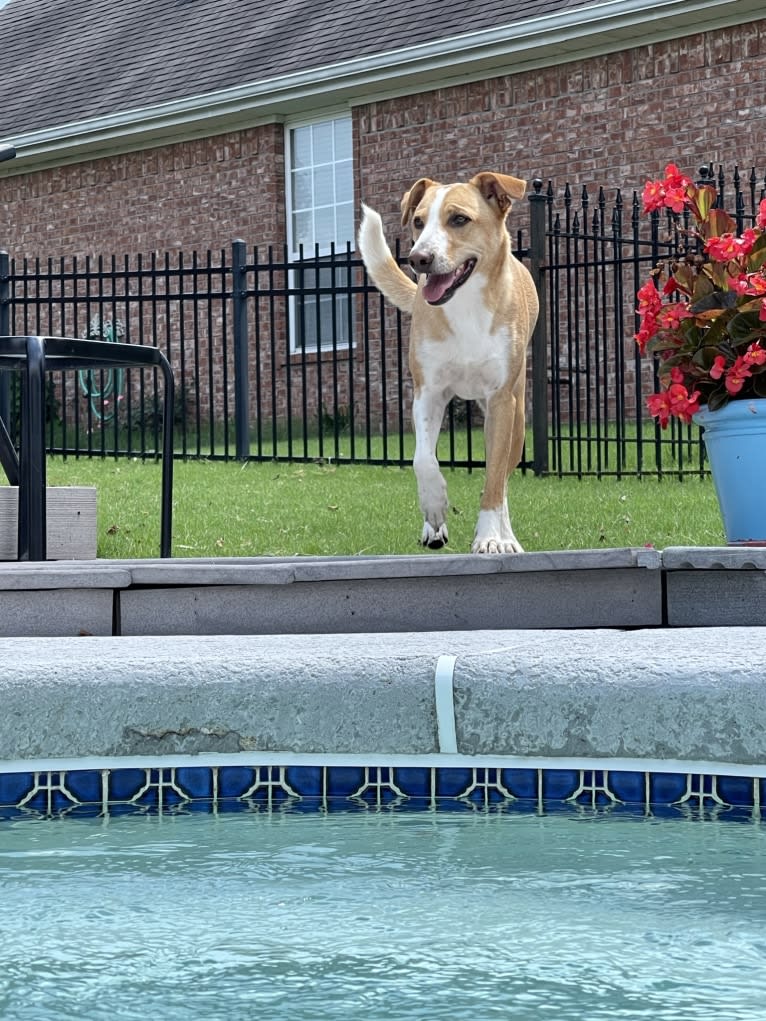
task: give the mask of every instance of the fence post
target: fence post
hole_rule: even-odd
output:
[[[250,450],[249,379],[249,348],[247,322],[246,245],[242,239],[235,239],[232,243],[232,292],[233,314],[234,366],[235,444],[235,455],[238,460],[244,460],[249,456]]]
[[[8,252],[0,249],[0,336],[10,335],[10,260]],[[10,407],[10,378],[8,373],[4,372],[0,374],[0,417],[9,429],[11,424]]]
[[[534,193],[529,195],[530,209],[530,269],[537,293],[539,304],[539,314],[532,336],[532,416],[533,438],[533,471],[538,476],[547,473],[549,465],[548,458],[548,388],[547,311],[545,281],[543,270],[545,257],[547,197],[542,192],[543,181],[537,178],[533,181]]]

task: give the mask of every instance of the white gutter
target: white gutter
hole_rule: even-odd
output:
[[[488,77],[548,66],[764,18],[763,0],[604,0],[593,4],[482,31],[400,49],[151,106],[44,129],[10,139],[17,146],[18,158],[0,169],[0,176],[21,173],[45,166],[138,149],[274,121],[291,114],[364,103]]]

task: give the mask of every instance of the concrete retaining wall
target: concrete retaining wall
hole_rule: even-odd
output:
[[[367,633],[493,629],[705,626],[709,624],[756,625],[766,622],[766,551],[715,549],[701,550],[606,549],[497,556],[442,555],[312,558],[191,559],[0,564],[0,637],[26,636],[236,634]]]

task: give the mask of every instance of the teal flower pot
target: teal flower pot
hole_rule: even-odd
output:
[[[734,546],[766,546],[766,399],[736,399],[714,412],[703,407],[693,420],[703,428],[703,435],[728,544]]]

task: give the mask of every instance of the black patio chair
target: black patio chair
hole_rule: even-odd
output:
[[[171,365],[158,347],[72,338],[33,336],[0,336],[0,369],[21,371],[20,440],[18,456],[5,426],[0,419],[0,463],[11,485],[19,486],[18,533],[17,559],[41,562],[47,558],[46,510],[45,373],[53,371],[115,369],[121,368],[160,369],[164,378],[160,557],[171,557],[173,454],[173,427],[175,388]]]

